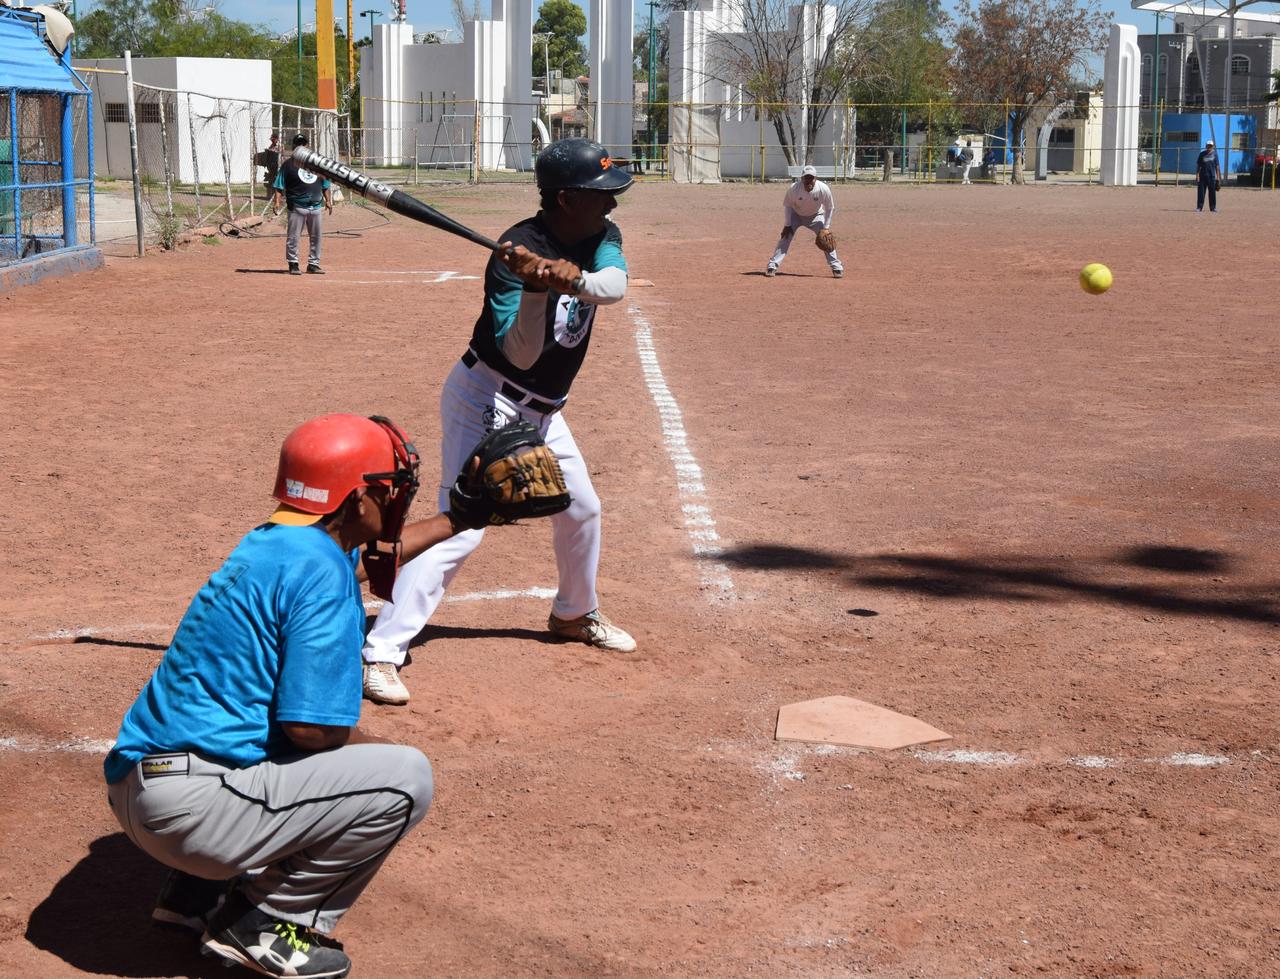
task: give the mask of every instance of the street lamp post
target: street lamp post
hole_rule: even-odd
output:
[[[655,0],[649,0],[648,53],[648,125],[650,140],[650,150],[649,157],[651,162],[657,158],[657,140],[654,105],[657,91],[656,70],[656,32],[654,14],[654,9],[657,4]]]
[[[548,133],[550,133],[551,121],[549,73],[549,40],[552,33],[537,33],[535,37],[542,40],[544,44],[544,108]]]
[[[372,42],[374,26],[377,17],[380,13],[380,11],[373,9],[367,9],[360,12],[360,16],[370,18],[369,36],[370,42]]]

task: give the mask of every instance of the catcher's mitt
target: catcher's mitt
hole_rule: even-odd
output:
[[[508,524],[522,518],[549,516],[567,509],[571,501],[558,460],[545,444],[535,426],[525,421],[517,421],[491,432],[478,443],[468,457],[468,462],[451,487],[449,498],[449,515],[455,526],[477,529],[487,526]]]
[[[816,234],[815,243],[819,250],[828,254],[835,251],[837,246],[836,236],[828,229],[824,228]]]

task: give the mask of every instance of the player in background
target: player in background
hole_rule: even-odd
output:
[[[273,212],[278,214],[283,200],[289,208],[285,251],[289,274],[300,275],[298,246],[304,225],[309,235],[309,257],[306,272],[313,274],[324,274],[320,264],[322,225],[321,208],[328,214],[332,214],[333,204],[330,181],[303,168],[290,156],[280,167],[274,182]],[[299,132],[292,141],[293,148],[308,145],[308,137]]]
[[[454,534],[447,513],[403,527],[417,484],[418,454],[401,430],[386,419],[332,413],[302,424],[283,443],[274,493],[278,506],[267,521],[250,532],[196,595],[158,667],[126,715],[104,767],[111,807],[127,836],[146,853],[173,869],[152,917],[202,932],[203,951],[270,976],[343,976],[352,963],[327,936],[371,880],[392,848],[426,813],[434,791],[431,765],[416,748],[363,741],[355,728],[361,711],[361,649],[364,621],[358,548],[367,546],[365,562],[374,592],[390,594],[397,548],[410,558]]]
[[[547,625],[553,635],[618,652],[633,651],[635,639],[600,614],[596,586],[601,534],[600,504],[585,461],[561,412],[585,358],[598,306],[619,302],[626,294],[627,270],[619,228],[607,217],[634,178],[614,165],[603,145],[584,139],[564,139],[551,144],[536,158],[536,175],[542,210],[508,230],[486,268],[483,305],[468,348],[445,382],[441,398],[442,478],[458,470],[468,449],[486,433],[520,418],[535,424],[560,463],[572,501],[569,509],[551,518],[559,584]],[[410,694],[399,673],[410,643],[434,613],[453,577],[482,538],[483,530],[467,530],[402,567],[391,601],[383,606],[365,641],[364,696],[386,704],[407,704]],[[447,507],[448,485],[440,486],[440,498]]]
[[[812,166],[804,166],[801,175],[787,190],[784,197],[784,225],[773,255],[767,265],[765,274],[770,277],[774,276],[787,255],[797,229],[803,226],[816,234],[824,229],[830,228],[834,213],[834,200],[829,186],[816,178],[816,169]],[[843,266],[835,251],[826,253],[826,259],[834,277],[841,278],[843,274]]]
[[[1221,168],[1214,141],[1208,140],[1203,151],[1198,155],[1196,164],[1197,184],[1197,211],[1202,212],[1206,194],[1208,195],[1210,211],[1217,212],[1217,192],[1220,188]]]

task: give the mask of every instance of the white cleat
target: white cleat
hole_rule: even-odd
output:
[[[551,613],[547,627],[555,635],[563,639],[582,642],[592,646],[611,651],[625,653],[633,652],[636,648],[636,643],[633,637],[624,630],[613,624],[597,610],[574,619],[561,619]]]
[[[397,665],[387,662],[373,662],[364,664],[363,679],[363,697],[375,702],[391,705],[406,705],[410,698],[409,692],[400,678]]]

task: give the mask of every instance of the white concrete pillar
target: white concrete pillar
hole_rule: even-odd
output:
[[[479,115],[479,150],[477,162],[481,169],[494,170],[501,166],[504,156],[504,141],[514,136],[506,131],[508,106],[505,100],[507,81],[506,61],[507,53],[505,24],[500,21],[475,21],[468,25],[474,28],[473,90]]]
[[[532,55],[533,39],[532,28],[534,20],[533,0],[492,0],[492,19],[503,23],[505,31],[505,65],[506,75],[503,96],[510,121],[509,141],[505,153],[505,166],[523,171],[532,168],[532,153],[531,140],[533,119],[535,114],[532,91],[533,59]]]
[[[593,115],[591,137],[605,146],[613,156],[630,157],[633,149],[634,119],[633,42],[634,20],[634,0],[592,0],[589,39],[590,102]]]
[[[1104,100],[1100,175],[1102,184],[1112,186],[1132,186],[1137,184],[1137,158],[1139,142],[1138,116],[1139,112],[1140,59],[1137,42],[1137,27],[1116,23],[1112,28],[1104,65]]]

